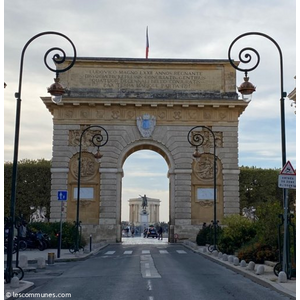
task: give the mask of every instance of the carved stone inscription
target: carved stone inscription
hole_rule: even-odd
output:
[[[222,78],[222,70],[196,70],[148,69],[149,70],[143,69],[99,68],[86,68],[82,67],[71,72],[70,83],[72,87],[85,88],[114,89],[118,90],[123,89],[146,90],[186,90],[209,91],[219,91],[223,89]]]

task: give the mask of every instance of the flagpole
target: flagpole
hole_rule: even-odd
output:
[[[146,59],[148,59],[149,49],[149,44],[148,29],[148,25],[146,28]]]

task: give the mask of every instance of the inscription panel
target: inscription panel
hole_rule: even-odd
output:
[[[134,68],[127,69],[117,68],[93,68],[81,67],[70,71],[69,86],[76,88],[88,88],[105,89],[120,90],[124,89],[128,90],[186,90],[209,91],[219,91],[223,90],[222,75],[222,70],[179,70],[167,69],[169,70],[147,69],[149,70]]]

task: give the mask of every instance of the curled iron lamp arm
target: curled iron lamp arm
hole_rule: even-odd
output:
[[[216,138],[214,133],[209,127],[205,126],[194,126],[188,133],[187,137],[188,141],[192,146],[196,147],[196,151],[194,152],[193,157],[196,159],[200,158],[201,155],[198,151],[198,147],[202,145],[203,145],[204,141],[205,141],[204,136],[199,132],[195,132],[197,133],[193,134],[193,131],[197,129],[202,130],[204,129],[209,131],[213,138],[213,155],[214,157],[213,162],[214,176],[213,174],[214,196],[214,214],[213,212],[214,218],[213,222],[214,234],[213,241],[214,245],[213,246],[213,250],[217,250],[217,223],[218,225],[217,218],[217,211],[216,213],[217,199],[217,179],[216,181],[217,176],[217,172],[216,159],[217,161],[216,152]]]
[[[21,97],[22,87],[23,69],[24,59],[25,53],[27,49],[31,42],[40,37],[46,35],[57,35],[62,37],[68,40],[72,46],[74,52],[74,56],[72,62],[66,68],[60,69],[54,69],[49,66],[47,62],[47,58],[50,52],[58,50],[63,56],[57,53],[53,56],[53,60],[55,64],[60,64],[65,62],[66,58],[65,52],[60,48],[56,47],[49,49],[44,56],[44,62],[46,66],[50,71],[55,72],[57,78],[59,73],[64,72],[70,69],[74,64],[76,60],[76,49],[72,41],[68,37],[61,33],[53,31],[47,31],[38,34],[34,36],[27,42],[23,48],[21,55],[19,77],[18,92],[15,93],[15,98],[17,99],[16,114],[15,128],[14,149],[13,165],[12,176],[11,199],[10,206],[10,218],[9,223],[10,228],[8,238],[7,263],[7,267],[5,271],[5,278],[8,284],[11,280],[13,270],[12,265],[13,238],[13,229],[15,222],[15,208],[16,196],[17,174],[17,165],[18,159],[19,139],[20,123],[21,105]]]
[[[281,137],[282,159],[282,168],[286,163],[286,146],[285,123],[285,107],[284,102],[286,95],[283,88],[283,57],[281,49],[279,45],[273,38],[266,34],[259,32],[249,32],[242,34],[233,40],[229,47],[228,51],[228,55],[229,61],[233,68],[245,72],[247,78],[247,73],[253,70],[258,66],[260,62],[260,58],[259,54],[255,49],[248,47],[242,49],[239,53],[239,58],[241,62],[246,64],[251,62],[252,56],[248,52],[245,54],[246,51],[250,51],[254,52],[257,56],[257,60],[256,64],[252,67],[248,68],[242,68],[234,64],[231,58],[231,51],[234,44],[239,40],[244,37],[249,36],[260,36],[265,38],[271,41],[276,47],[279,53],[280,75],[280,104],[281,126]],[[284,217],[284,235],[283,256],[283,260],[282,264],[283,266],[283,270],[288,274],[289,263],[288,260],[288,236],[287,232],[288,212],[288,200],[287,189],[283,189],[283,195]]]
[[[107,144],[109,136],[107,131],[106,130],[106,129],[99,125],[90,125],[82,131],[79,141],[78,167],[77,186],[77,197],[76,218],[76,222],[75,247],[74,251],[76,252],[79,251],[79,228],[80,224],[79,217],[80,195],[81,172],[81,160],[82,144],[82,140],[85,133],[92,128],[97,128],[102,129],[100,130],[104,132],[104,136],[100,131],[100,133],[98,132],[93,135],[91,139],[92,144],[96,147],[97,147],[97,153],[93,155],[96,159],[100,159],[102,156],[99,149],[105,145]]]
[[[228,57],[229,61],[233,68],[240,71],[245,72],[246,78],[249,72],[257,68],[260,62],[260,56],[257,50],[251,47],[246,47],[239,51],[239,59],[243,64],[247,64],[251,62],[252,58],[251,53],[245,51],[251,51],[256,54],[257,62],[252,67],[246,68],[242,68],[234,64],[234,60],[231,57],[231,52],[234,45],[237,41],[244,37],[249,36],[261,36],[271,41],[276,47],[278,49],[280,61],[280,92],[281,98],[280,96],[281,106],[281,122],[282,144],[282,166],[284,166],[286,162],[286,154],[285,143],[286,145],[285,136],[285,114],[284,99],[286,95],[283,88],[283,57],[281,49],[277,42],[271,37],[266,34],[259,32],[249,32],[242,34],[235,38],[230,45],[228,51]]]

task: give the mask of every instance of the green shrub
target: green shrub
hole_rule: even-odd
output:
[[[255,237],[256,233],[256,225],[254,222],[239,215],[230,215],[232,216],[225,217],[222,224],[227,225],[223,229],[218,242],[218,246],[221,252],[229,254],[233,254],[240,248],[244,245],[248,243]]]
[[[51,240],[50,241],[50,248],[57,248],[58,244],[58,238],[57,234],[59,233],[60,229],[60,222],[51,222],[53,223],[47,222],[49,223],[43,222],[34,222],[36,223],[32,223],[28,224],[28,228],[34,232],[41,231],[46,234],[48,234]],[[67,222],[63,222],[62,227],[62,244],[61,248],[63,248],[67,249],[74,244],[75,236],[74,237],[75,232],[75,228],[73,223]],[[81,245],[84,246],[86,245],[86,242],[82,235],[81,237]]]
[[[283,213],[282,205],[277,202],[265,202],[267,203],[262,203],[258,206],[256,211],[258,218],[257,227],[257,231],[258,241],[262,244],[266,244],[272,247],[277,247],[278,241],[278,226],[281,222],[281,220],[278,216]],[[282,228],[283,230],[283,225]]]
[[[201,246],[205,246],[206,244],[210,243],[210,233],[211,229],[209,227],[205,227],[205,228],[200,229],[197,235],[196,240],[197,245]]]

